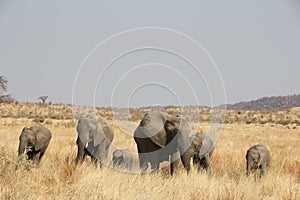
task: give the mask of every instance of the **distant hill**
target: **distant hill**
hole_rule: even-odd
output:
[[[280,96],[265,97],[259,99],[246,102],[241,102],[233,104],[228,104],[227,107],[228,109],[245,110],[282,110],[289,109],[295,107],[300,107],[300,94],[296,95]]]

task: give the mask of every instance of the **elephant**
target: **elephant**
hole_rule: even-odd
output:
[[[199,132],[194,135],[195,138],[200,138],[198,141],[202,142],[201,148],[197,150],[193,156],[193,164],[197,166],[198,171],[202,170],[200,169],[205,169],[206,171],[210,173],[211,168],[210,159],[213,153],[215,145],[211,137],[203,133]],[[197,143],[197,140],[196,141]]]
[[[261,176],[264,176],[266,172],[266,168],[270,163],[271,159],[271,155],[267,147],[261,144],[256,144],[258,145],[254,145],[249,148],[246,155],[247,164],[246,169],[246,175],[249,176],[251,171],[254,170],[260,169],[261,171]]]
[[[171,162],[170,170],[172,176],[178,163],[179,156],[183,165],[187,172],[191,171],[190,170],[190,160],[194,152],[194,148],[189,148],[190,143],[190,139],[189,135],[190,129],[188,123],[183,119],[179,116],[172,116],[165,113],[156,111],[146,113],[140,123],[136,129],[134,133],[134,139],[137,145],[137,147],[141,171],[144,172],[148,169],[148,162],[150,162],[152,171],[159,170],[160,163],[167,160]],[[202,143],[197,143],[196,148],[200,149]]]
[[[101,164],[107,157],[109,148],[112,142],[114,137],[114,133],[112,128],[110,124],[109,124],[105,118],[99,117],[95,115],[84,115],[79,118],[76,129],[78,133],[77,141],[76,142],[78,147],[78,151],[77,156],[75,161],[75,165],[82,163],[87,155],[91,157],[92,161],[96,163],[97,161]]]
[[[115,149],[117,150],[114,150],[112,159],[113,165],[114,168],[119,167],[120,167],[129,171],[133,170],[132,169],[133,161],[133,155],[128,151],[120,149]]]
[[[21,156],[25,151],[26,149],[26,152],[28,159],[33,161],[33,164],[38,165],[40,162],[48,146],[52,136],[50,130],[45,127],[41,125],[37,125],[29,127],[24,127],[19,138],[19,141],[18,156]]]

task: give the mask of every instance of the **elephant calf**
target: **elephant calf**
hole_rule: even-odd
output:
[[[38,165],[46,150],[49,144],[50,140],[52,136],[51,132],[48,129],[43,126],[40,125],[36,125],[29,128],[25,127],[26,128],[23,128],[22,132],[19,138],[19,142],[18,155],[21,156],[25,151],[26,149],[26,153],[28,157],[28,159],[33,160],[34,164]]]
[[[202,142],[202,144],[200,147],[200,149],[195,149],[195,153],[193,156],[193,164],[197,166],[198,171],[202,170],[200,169],[204,169],[208,172],[210,172],[211,166],[210,162],[210,158],[214,150],[214,143],[211,137],[203,133],[199,133],[199,132],[192,136],[193,141],[194,140],[192,144]]]
[[[131,171],[133,163],[133,155],[129,152],[125,150],[117,149],[113,152],[112,163],[113,161],[113,167],[119,167],[125,169],[129,171]]]
[[[264,176],[265,174],[266,168],[269,164],[271,159],[271,156],[269,151],[266,146],[265,146],[261,144],[259,144],[251,146],[247,152],[246,157],[247,161],[246,172],[247,170],[246,175],[249,176],[251,171],[251,170],[255,170],[260,169],[261,171],[261,175]]]

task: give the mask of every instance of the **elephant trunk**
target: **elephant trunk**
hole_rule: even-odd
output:
[[[247,164],[246,171],[246,175],[249,176],[251,171],[252,164],[250,160],[248,158],[247,160]]]
[[[26,143],[24,140],[20,140],[18,151],[18,156],[20,156],[24,153],[25,149]]]
[[[77,164],[79,163],[77,162],[82,162],[84,158],[85,150],[84,144],[82,142],[80,138],[78,138],[77,141],[78,149],[77,156],[75,162]]]

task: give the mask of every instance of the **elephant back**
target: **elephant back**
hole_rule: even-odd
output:
[[[265,146],[261,144],[259,144],[251,146],[247,152],[247,154],[259,154],[263,152],[268,152],[268,150]]]
[[[185,141],[180,144],[187,145],[189,138],[189,128],[188,123],[179,116],[175,116],[169,115],[163,112],[156,111],[152,112],[146,113],[141,121],[139,126],[135,132],[134,137],[149,138],[153,143],[162,148],[164,147],[172,141],[179,132],[180,136],[178,137]]]
[[[111,143],[113,141],[114,137],[114,132],[110,123],[104,118],[103,117],[99,117],[98,121],[99,123],[100,128],[101,128],[106,136],[108,142]]]
[[[35,133],[38,134],[40,135],[38,136],[44,137],[48,139],[51,139],[52,135],[50,131],[50,130],[45,127],[41,125],[35,125],[31,127],[30,126],[30,130]]]
[[[52,137],[50,130],[45,127],[41,125],[37,125],[30,127],[30,130],[34,133],[36,140],[34,147],[35,152],[36,151],[44,149],[43,151],[47,148],[50,141]]]
[[[81,113],[83,114],[79,114],[79,116],[77,124],[77,132],[80,132],[81,127],[84,127],[81,129],[87,129],[85,130],[97,128],[103,131],[103,132],[110,141],[112,141],[114,137],[114,133],[112,127],[108,121],[104,118],[94,113]]]

